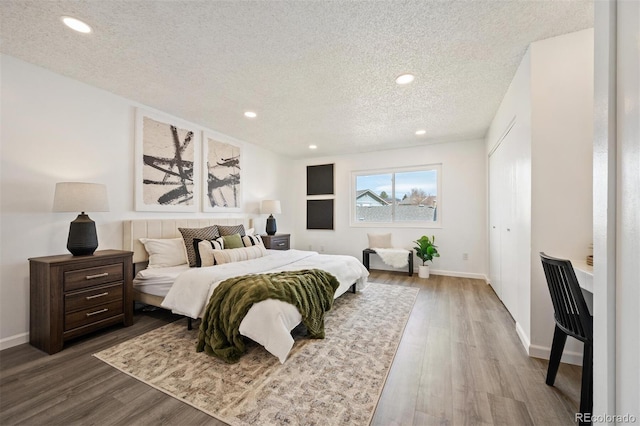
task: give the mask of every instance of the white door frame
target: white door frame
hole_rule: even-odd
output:
[[[638,325],[640,321],[640,292],[637,279],[640,274],[638,259],[640,231],[637,225],[640,193],[637,183],[640,179],[640,129],[640,33],[640,3],[629,0],[594,1],[595,84],[594,89],[594,155],[593,159],[594,279],[594,397],[593,414],[597,416],[634,416],[636,421],[640,420],[640,358]],[[616,424],[616,417],[597,418],[597,424]]]

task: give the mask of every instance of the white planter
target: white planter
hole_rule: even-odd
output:
[[[429,265],[419,265],[419,267],[418,276],[421,278],[429,278]]]

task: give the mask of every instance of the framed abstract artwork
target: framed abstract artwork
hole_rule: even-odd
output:
[[[137,108],[136,113],[135,144],[135,207],[137,211],[195,212],[199,210],[201,147],[200,132],[193,125],[174,118]]]
[[[334,199],[321,199],[319,200],[307,200],[307,229],[334,230]]]
[[[318,195],[330,195],[334,194],[334,164],[326,164],[322,165],[307,166],[307,196]]]
[[[241,144],[224,141],[210,133],[204,131],[203,136],[203,179],[202,183],[203,193],[202,203],[204,212],[226,211],[224,212],[241,211],[242,207],[242,151]]]

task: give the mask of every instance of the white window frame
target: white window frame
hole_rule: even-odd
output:
[[[415,166],[387,168],[353,171],[351,173],[351,183],[349,213],[350,216],[349,221],[350,227],[375,228],[427,228],[438,229],[442,228],[443,197],[442,190],[442,163]],[[427,171],[434,170],[437,172],[437,221],[421,221],[361,222],[356,219],[356,198],[357,194],[356,183],[358,176],[365,176],[379,174],[393,174],[392,179],[392,192],[391,197],[395,198],[395,174],[399,173],[417,171]]]

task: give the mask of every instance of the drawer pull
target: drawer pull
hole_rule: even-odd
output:
[[[285,246],[286,243],[282,242],[283,243],[278,243],[277,246],[281,247]]]
[[[88,296],[84,299],[89,300],[90,300],[101,297],[107,296],[109,293],[107,292],[105,292],[100,294],[89,296]]]
[[[105,308],[94,312],[88,313],[85,315],[88,317],[103,313],[108,311],[109,309],[107,308]]]
[[[88,280],[104,277],[106,277],[110,274],[107,272],[102,273],[93,275],[87,275],[86,278]]]

